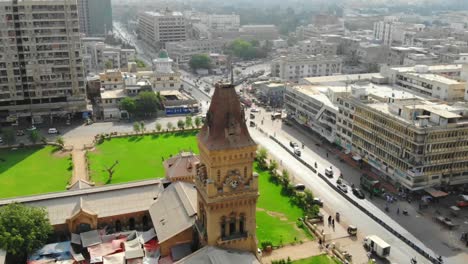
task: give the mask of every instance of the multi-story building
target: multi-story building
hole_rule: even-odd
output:
[[[197,54],[201,54],[220,53],[223,49],[227,42],[226,40],[222,39],[205,39],[203,40],[190,40],[179,42],[170,42],[166,43],[166,49],[168,53],[176,62],[180,64],[184,63],[188,63],[192,56]]]
[[[139,21],[138,32],[140,38],[150,45],[156,48],[160,48],[165,47],[165,43],[170,42],[185,41],[187,38],[187,25],[186,20],[182,13],[178,12],[174,12],[167,10],[160,12],[152,12],[148,11],[139,14],[138,21]]]
[[[288,116],[319,134],[329,141],[340,146],[356,160],[363,160],[377,174],[409,190],[417,190],[447,184],[463,184],[468,182],[468,140],[468,104],[464,102],[442,103],[429,96],[419,95],[395,86],[382,84],[375,82],[381,78],[372,78],[372,82],[345,76],[321,77],[334,80],[316,80],[314,84],[287,87],[284,98]],[[342,81],[341,85],[333,81]],[[354,83],[347,82],[354,79]]]
[[[282,56],[276,59],[271,62],[271,77],[278,77],[285,81],[296,82],[303,78],[318,76],[327,76],[341,73],[342,63],[342,59],[337,56],[324,56],[320,55],[314,56],[311,55],[307,56],[292,55],[290,56]]]
[[[325,56],[337,55],[337,52],[339,44],[334,42],[328,42],[322,39],[316,38],[311,38],[311,39],[300,41],[298,43],[298,48],[300,53],[311,55],[316,55],[321,54]]]
[[[433,186],[463,184],[468,182],[468,140],[468,108],[466,104],[461,103],[450,105],[428,101],[409,94],[414,98],[407,98],[408,93],[402,98],[398,98],[393,90],[392,95],[381,97],[370,94],[364,89],[357,88],[351,92],[351,96],[343,98],[340,102],[340,111],[349,113],[352,118],[352,145],[351,152],[359,156],[377,172],[381,175],[410,190],[418,190]]]
[[[174,70],[174,65],[173,59],[169,58],[168,53],[164,50],[160,50],[158,58],[154,59],[152,63],[153,63],[153,73],[154,77],[153,88],[158,91],[169,90],[177,90],[183,88],[183,85],[180,78],[181,74],[176,70]]]
[[[135,57],[136,51],[133,49],[123,49],[119,47],[110,46],[104,43],[102,38],[90,38],[82,38],[83,50],[83,57],[86,73],[88,74],[92,72],[100,72],[106,69],[122,69],[123,71],[127,71],[129,62],[135,62]]]
[[[391,46],[394,42],[400,45],[414,45],[414,39],[418,33],[423,31],[425,28],[425,24],[414,24],[408,23],[398,22],[398,18],[391,16],[387,16],[389,17],[385,17],[383,21],[379,21],[374,23],[374,39],[381,41],[383,45]]]
[[[465,96],[466,82],[462,82],[457,80],[451,79],[438,74],[430,73],[424,71],[415,72],[401,73],[397,74],[396,85],[405,89],[413,91],[415,93],[428,96],[446,101],[463,101]]]
[[[55,116],[65,117],[75,113],[86,111],[86,99],[85,84],[79,32],[79,24],[76,0],[47,0],[41,1],[24,0],[20,1],[0,1],[0,118],[2,122],[8,121],[13,122],[22,117],[32,117],[32,123],[41,122],[43,117],[47,117],[52,121]]]
[[[239,30],[240,24],[240,16],[236,14],[204,14],[200,15],[200,22],[206,25],[210,29],[214,30],[227,31],[235,31]]]
[[[279,34],[278,30],[275,25],[244,25],[240,27],[239,31],[240,37],[244,37],[249,39],[266,40],[274,40],[279,38]]]
[[[111,0],[77,0],[80,25],[80,31],[88,36],[104,36],[113,29],[112,20],[112,11]]]
[[[445,65],[428,65],[430,66],[421,65],[406,67],[389,67],[385,65],[381,67],[380,72],[384,77],[388,78],[389,84],[395,84],[400,77],[398,77],[402,74],[407,73],[431,73],[446,77],[450,79],[459,80],[461,79],[462,68],[462,64],[449,64]]]

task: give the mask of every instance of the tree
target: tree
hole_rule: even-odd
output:
[[[133,127],[134,132],[138,133],[139,131],[140,133],[140,127],[141,129],[140,124],[139,122],[134,122]]]
[[[136,112],[137,108],[136,102],[133,98],[127,97],[120,101],[120,108],[126,111],[131,115],[132,115]]]
[[[160,104],[159,99],[158,101],[157,96],[154,92],[148,91],[144,91],[146,92],[142,92],[139,94],[139,98],[136,102],[136,108],[139,113],[145,116],[149,115],[152,116],[156,113]]]
[[[29,138],[32,143],[37,143],[35,142],[39,141],[40,137],[41,137],[38,131],[36,130],[32,130],[31,132],[30,130],[29,137]]]
[[[26,257],[43,246],[46,242],[49,235],[53,230],[48,218],[47,213],[44,208],[32,207],[16,203],[12,203],[2,207],[0,207],[0,248],[6,250],[16,260],[11,263],[26,263]]]
[[[178,120],[177,125],[178,128],[183,130],[185,127],[185,122],[182,120]]]
[[[144,121],[140,122],[140,131],[144,132],[146,130],[144,122],[142,122]]]
[[[193,120],[191,116],[186,116],[185,123],[185,127],[189,128],[193,128]]]
[[[197,54],[192,56],[189,62],[189,65],[192,70],[195,71],[198,69],[210,69],[211,67],[211,61],[210,57],[206,54]]]
[[[166,125],[167,129],[169,130],[173,130],[173,126],[172,122],[168,122]]]
[[[108,69],[112,69],[113,68],[113,64],[112,61],[106,61],[105,64],[105,68]]]
[[[61,147],[59,148],[63,149],[65,143],[63,137],[60,136],[56,138],[56,143]]]
[[[163,126],[159,123],[157,123],[155,124],[155,128],[159,133],[161,131],[162,127]]]
[[[261,166],[261,167],[265,167],[266,160],[268,153],[267,155],[267,150],[264,148],[260,148],[258,152],[257,157],[256,157],[258,161]]]
[[[3,129],[3,139],[8,146],[12,145],[16,140],[16,135],[14,129],[10,127]]]
[[[201,126],[202,122],[201,118],[200,117],[196,117],[194,121],[195,123],[195,125],[197,128]]]
[[[109,166],[111,167],[106,167],[104,171],[106,171],[108,174],[108,178],[107,183],[111,183],[113,175],[115,172],[115,167],[120,163],[118,162],[120,161],[116,160],[113,165]]]
[[[275,173],[276,175],[276,171],[278,168],[278,162],[277,164],[276,160],[271,160],[270,163],[269,168],[268,168],[271,173]]]
[[[146,65],[142,60],[136,59],[135,62],[137,63],[137,67],[140,68],[145,68],[146,66]]]

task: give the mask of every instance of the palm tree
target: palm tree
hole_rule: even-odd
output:
[[[64,145],[64,141],[63,137],[60,136],[56,138],[56,143],[59,145],[60,149],[63,149]]]

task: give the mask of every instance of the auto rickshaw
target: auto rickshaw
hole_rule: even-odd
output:
[[[352,236],[356,236],[357,234],[357,227],[353,226],[354,225],[349,225],[347,229],[348,234]]]

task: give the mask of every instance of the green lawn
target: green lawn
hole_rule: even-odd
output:
[[[257,237],[260,243],[264,241],[269,241],[273,243],[273,245],[288,244],[295,242],[295,237],[297,240],[301,240],[312,237],[303,230],[298,228],[296,224],[297,219],[303,216],[302,209],[290,203],[289,197],[281,195],[281,186],[275,184],[269,181],[269,173],[260,169],[256,163],[255,165],[255,169],[259,174],[259,188],[260,196],[257,203],[257,211],[256,215],[257,221]]]
[[[15,150],[0,150],[0,198],[38,194],[65,190],[72,173],[71,162],[68,155],[62,155],[54,154],[54,147],[50,146],[45,147],[23,148]]]
[[[198,154],[198,149],[196,139],[197,132],[186,132],[168,133],[143,136],[135,136],[119,138],[113,138],[109,140],[105,140],[102,144],[96,146],[96,150],[92,152],[88,152],[88,160],[90,167],[90,176],[92,181],[99,185],[107,183],[108,175],[104,170],[118,161],[111,183],[119,183],[152,178],[163,178],[165,174],[163,166],[162,158],[166,159],[171,155],[177,154],[181,151],[186,151],[191,150]]]
[[[292,264],[341,264],[341,262],[326,255],[319,255],[317,256],[316,256],[308,258],[295,261],[292,262]]]

